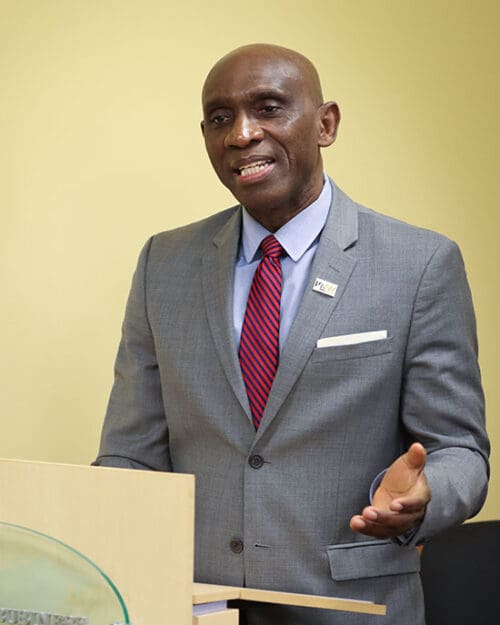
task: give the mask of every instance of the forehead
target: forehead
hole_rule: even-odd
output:
[[[265,97],[280,97],[285,99],[304,94],[307,90],[305,77],[298,66],[287,59],[272,57],[241,56],[225,58],[213,68],[207,77],[202,94],[202,103],[205,110],[215,105],[241,100],[253,100]]]

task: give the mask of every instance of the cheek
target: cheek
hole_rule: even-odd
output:
[[[297,140],[291,147],[290,145],[289,158],[290,162],[296,165],[305,172],[311,169],[316,165],[319,149],[315,143],[311,141],[311,135],[305,135]]]
[[[291,162],[301,162],[303,166],[305,162],[311,161],[311,164],[316,161],[316,156],[319,151],[318,138],[318,130],[314,123],[305,124],[296,122],[283,126],[281,134],[282,140],[281,142],[285,149]]]
[[[212,165],[216,170],[221,166],[221,157],[222,151],[219,147],[217,143],[212,140],[210,141],[205,140],[205,146],[207,154]]]

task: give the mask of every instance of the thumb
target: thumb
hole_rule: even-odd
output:
[[[403,457],[405,462],[410,470],[422,471],[425,466],[426,462],[427,453],[425,449],[421,443],[413,443]]]

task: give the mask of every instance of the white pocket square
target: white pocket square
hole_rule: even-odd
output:
[[[387,330],[380,330],[378,331],[374,331],[340,335],[322,338],[317,341],[317,348],[321,348],[337,346],[351,345],[385,339],[387,338]]]

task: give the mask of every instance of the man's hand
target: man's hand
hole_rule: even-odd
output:
[[[420,443],[413,443],[407,452],[394,461],[385,474],[373,497],[373,505],[366,507],[361,514],[351,517],[350,526],[352,530],[377,538],[385,538],[398,536],[403,534],[412,528],[423,518],[427,505],[431,498],[431,492],[424,471],[426,460],[426,451]]]

